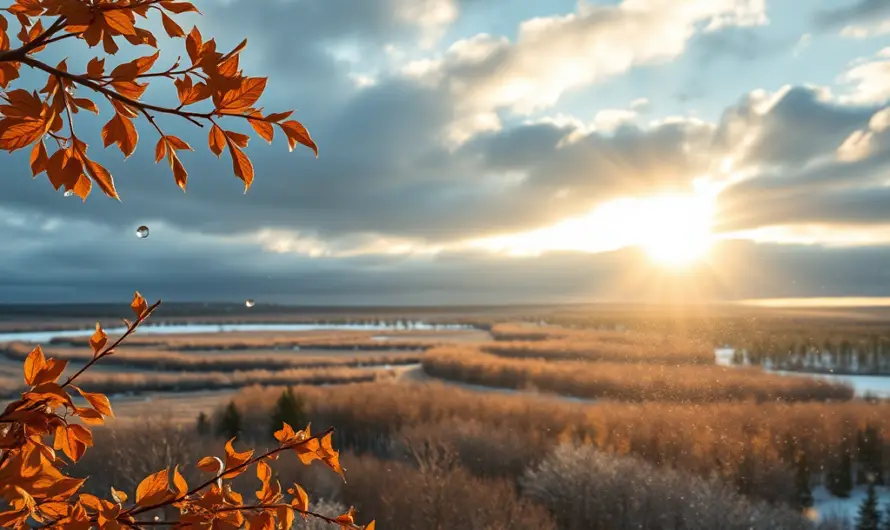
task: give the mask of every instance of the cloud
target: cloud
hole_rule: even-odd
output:
[[[679,3],[666,0],[625,0],[617,5],[603,6],[579,2],[577,11],[570,14],[530,19],[520,25],[515,43],[503,38],[482,34],[454,43],[440,60],[423,62],[423,73],[436,79],[452,93],[465,118],[456,122],[452,138],[461,142],[473,134],[481,120],[487,130],[492,130],[492,112],[502,108],[523,114],[552,106],[567,92],[616,76],[638,66],[662,63],[679,57],[697,31],[715,32],[728,27],[766,24],[764,0],[692,0]],[[490,117],[480,120],[479,115]]]
[[[817,28],[824,31],[831,30],[841,30],[841,35],[857,38],[862,38],[890,31],[890,27],[887,23],[890,16],[890,4],[883,0],[857,0],[842,7],[818,11],[815,15],[813,20]]]
[[[839,79],[849,87],[849,94],[845,98],[851,102],[862,103],[884,103],[890,101],[890,58],[883,50],[875,56],[860,62],[849,69]]]

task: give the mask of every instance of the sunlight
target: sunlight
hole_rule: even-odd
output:
[[[683,266],[688,265],[704,257],[710,247],[712,238],[710,230],[712,210],[708,201],[698,196],[665,196],[646,199],[639,210],[638,244],[655,261],[666,266]]]
[[[473,241],[473,246],[512,255],[536,255],[549,251],[603,252],[629,247],[641,248],[655,263],[665,267],[680,268],[694,264],[706,255],[712,243],[711,229],[713,210],[713,195],[705,193],[696,193],[613,200],[601,205],[585,216],[569,219],[548,227],[522,233]]]

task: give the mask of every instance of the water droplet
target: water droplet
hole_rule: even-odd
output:
[[[64,192],[64,197],[70,197],[74,195],[74,191],[69,189]]]
[[[144,226],[140,226],[136,231],[136,234],[138,238],[143,239],[147,238],[149,236],[150,232],[148,227],[143,225]]]
[[[65,91],[70,95],[74,95],[76,92],[76,86],[72,84],[73,85],[70,85],[66,86]]]
[[[248,308],[252,308],[255,306],[255,302],[253,299],[249,299],[245,301],[245,306]]]

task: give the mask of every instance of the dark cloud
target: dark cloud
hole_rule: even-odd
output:
[[[740,102],[724,111],[716,138],[717,142],[726,147],[745,146],[745,162],[751,164],[771,164],[798,167],[834,151],[855,131],[866,128],[870,119],[879,108],[874,106],[843,105],[822,95],[819,89],[808,87],[787,87],[774,96],[748,95]],[[766,113],[758,108],[772,102]],[[769,102],[768,97],[776,100]]]
[[[890,14],[890,3],[885,0],[858,0],[845,6],[817,12],[814,18],[814,22],[817,27],[824,30],[839,29],[852,24],[863,24],[872,23],[876,19]]]

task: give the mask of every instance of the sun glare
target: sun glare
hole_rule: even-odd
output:
[[[660,264],[675,267],[687,266],[699,260],[705,256],[711,245],[711,209],[709,201],[700,196],[662,196],[643,200],[640,209],[640,225],[637,230],[638,238],[637,243],[652,259]]]
[[[630,247],[640,248],[658,265],[668,268],[681,268],[692,265],[706,255],[711,245],[712,235],[713,196],[705,194],[663,195],[640,198],[617,199],[601,205],[585,216],[565,220],[557,224],[529,232],[474,241],[476,246],[513,255],[536,255],[549,251],[564,251],[601,252]]]

